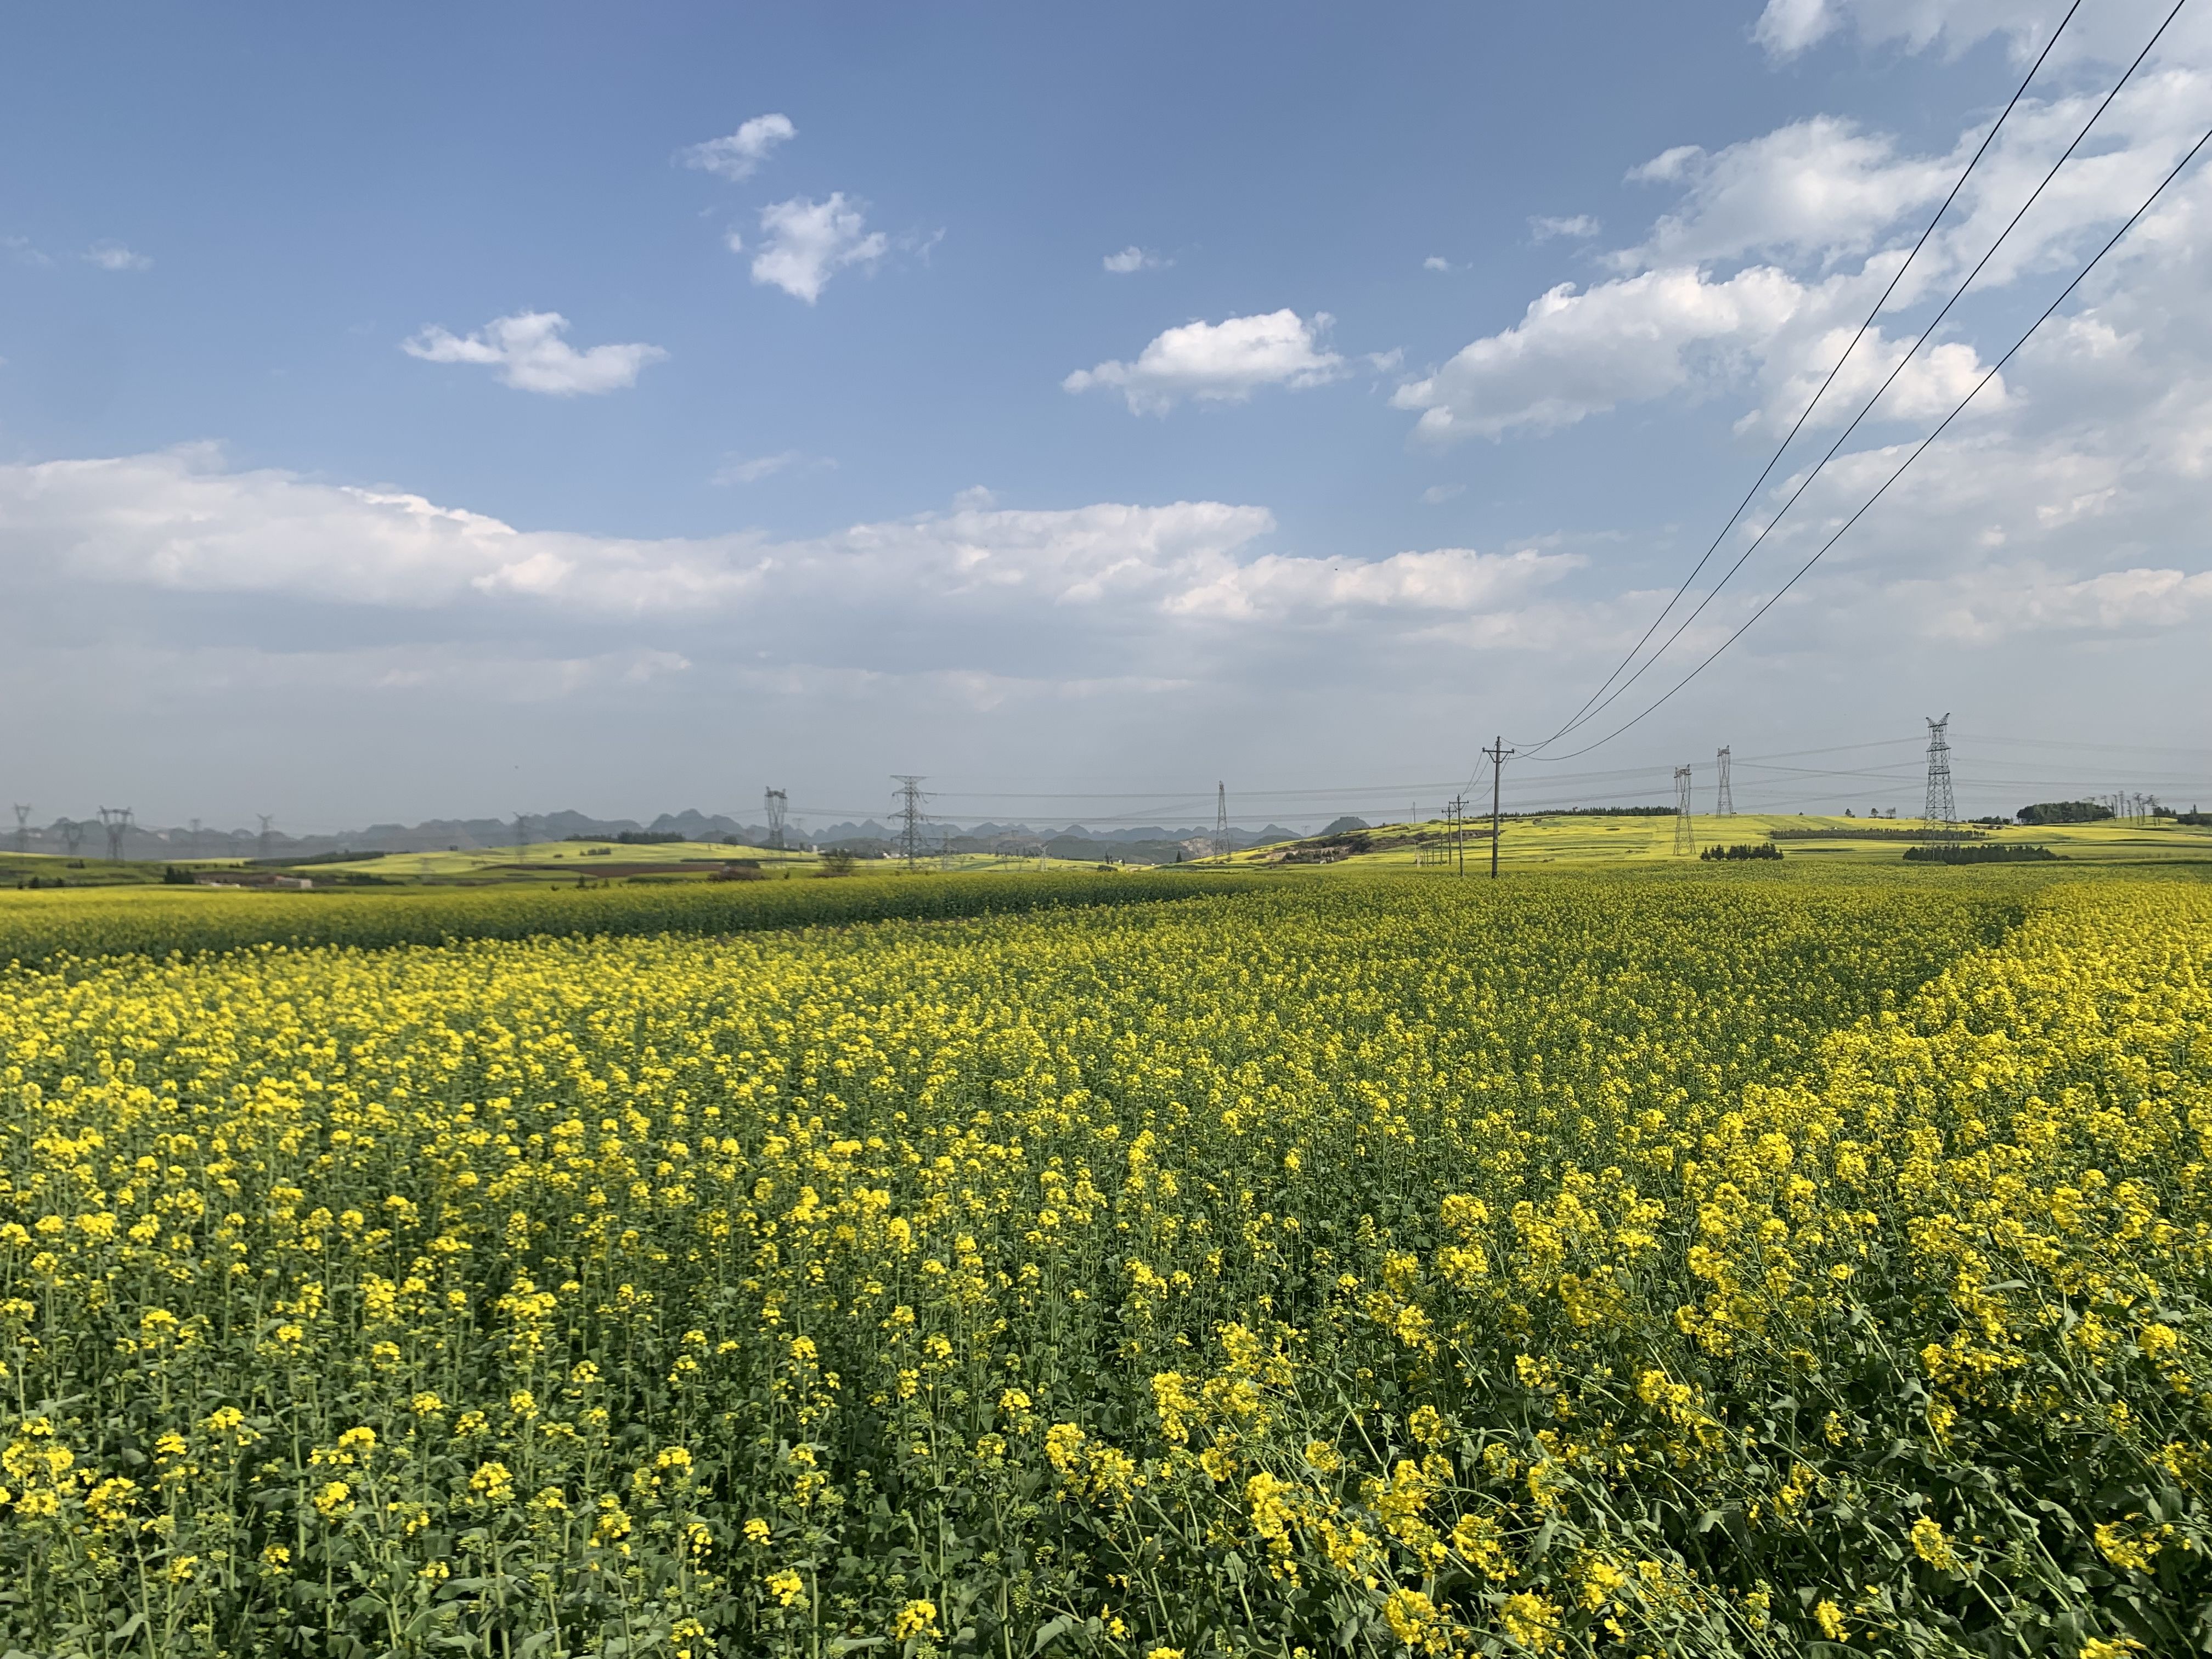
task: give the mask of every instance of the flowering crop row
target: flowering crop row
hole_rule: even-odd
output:
[[[309,1654],[1405,1654],[2179,1653],[2204,1642],[2208,1174],[2212,1109],[2212,892],[2185,882],[1947,889],[1585,877],[1487,885],[1321,883],[1142,906],[774,937],[554,939],[117,962],[0,976],[1,1644],[37,1653]]]
[[[161,888],[0,894],[0,963],[52,968],[102,955],[213,952],[258,945],[383,946],[556,935],[717,934],[898,918],[937,918],[1012,914],[1074,906],[1154,902],[1236,885],[1239,878],[1221,873],[1075,872],[1038,875],[890,875],[713,885],[704,884],[579,888],[550,884],[389,891],[246,893]]]

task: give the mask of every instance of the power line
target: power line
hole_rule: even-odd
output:
[[[1765,543],[1899,378],[2057,174],[2149,53],[2187,0],[2177,0],[2172,10],[1991,244],[1875,392],[1736,559],[1655,652],[1608,695],[1598,695],[1546,742],[1546,745],[1585,724],[1620,697],[1670,650]]]
[[[1672,698],[1770,611],[1863,517],[1966,409],[2148,211],[2212,138],[2212,129],[2202,135],[2141,204],[1930,433],[1916,445],[1888,477],[1801,567],[1741,624],[1685,676],[1644,710],[1605,736],[1565,756],[1543,758],[1571,759],[1592,751],[1626,732]]]
[[[1704,569],[1795,441],[1911,268],[1958,197],[2079,9],[2081,0],[2074,1],[1916,242],[1811,398],[1693,568],[1623,659],[1560,729],[1535,746],[1530,755],[1572,730],[1634,659]]]

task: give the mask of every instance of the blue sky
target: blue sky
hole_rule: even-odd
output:
[[[1087,789],[1142,819],[1230,778],[1256,820],[1464,778],[1492,730],[1541,738],[1604,677],[1739,497],[2063,9],[1905,0],[1778,0],[1694,8],[883,8],[53,9],[11,19],[0,106],[0,568],[14,592],[0,689],[46,714],[0,757],[14,795],[70,814],[134,790],[141,817],[333,824],[451,811],[744,810],[771,781],[826,813],[880,809],[889,770],[929,773],[951,817],[1048,816]],[[1918,716],[1957,707],[1962,778],[1998,805],[2020,787],[2190,788],[2203,774],[2204,618],[2202,194],[2193,176],[1890,503],[1692,690],[1586,762],[1515,772],[1526,799],[1656,798],[1671,765],[1730,742],[1774,805],[1908,799]],[[1731,627],[1875,479],[1882,447],[1919,435],[2212,118],[2211,40],[2178,25],[1919,367],[1709,615]],[[2164,9],[2091,0],[1860,362],[1911,337],[2154,27]],[[1881,779],[1782,771],[1795,750],[1863,742]],[[2140,757],[2081,748],[2125,720]]]

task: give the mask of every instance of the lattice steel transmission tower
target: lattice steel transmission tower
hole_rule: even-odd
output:
[[[1938,838],[1947,842],[1957,839],[1956,815],[1947,732],[1949,713],[1945,717],[1926,720],[1929,736],[1925,803],[1923,819]]]
[[[57,826],[63,838],[67,856],[74,859],[78,855],[85,836],[87,825],[84,822],[68,818],[57,820]]]
[[[769,787],[765,793],[764,802],[768,829],[767,843],[770,850],[785,851],[787,795],[785,790]]]
[[[32,805],[15,804],[13,807],[16,824],[15,832],[16,851],[20,854],[28,854],[28,820],[33,810]]]
[[[259,828],[257,838],[257,860],[265,860],[271,857],[273,815],[257,814]]]
[[[1680,764],[1674,771],[1676,790],[1676,807],[1673,852],[1676,855],[1689,855],[1694,852],[1694,836],[1692,817],[1692,767]]]
[[[129,808],[111,808],[102,805],[98,810],[100,822],[105,831],[110,860],[120,862],[125,859],[125,836],[132,823],[133,810]]]
[[[526,814],[517,813],[515,817],[515,828],[514,848],[516,857],[519,862],[527,862],[529,841],[528,833],[529,819]]]
[[[1230,854],[1228,812],[1225,793],[1225,782],[1217,781],[1217,817],[1212,844],[1214,857],[1225,860]]]
[[[898,842],[903,862],[911,869],[923,854],[923,831],[928,817],[922,807],[928,797],[920,787],[925,778],[919,775],[892,775],[900,787],[897,794],[899,805],[894,816],[899,823]]]
[[[1729,746],[1723,745],[1717,754],[1717,780],[1716,817],[1730,817],[1736,812],[1733,803],[1730,770],[1731,753]]]

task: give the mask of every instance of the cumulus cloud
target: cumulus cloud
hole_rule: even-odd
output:
[[[2189,625],[2212,613],[2212,570],[2190,574],[2172,568],[2130,568],[2074,580],[2046,571],[1983,570],[1942,584],[1923,585],[1919,600],[1929,618],[1929,631],[1936,637],[1972,643],[1985,643],[2024,634],[2092,633],[2136,635]]]
[[[865,229],[865,204],[849,201],[841,191],[819,203],[800,197],[765,207],[759,220],[768,244],[751,260],[751,278],[756,284],[776,287],[812,306],[835,272],[851,266],[872,264],[889,250],[885,234]],[[734,235],[730,243],[734,250],[739,246]]]
[[[1370,561],[1335,561],[1266,554],[1174,596],[1167,608],[1178,614],[1243,618],[1340,616],[1365,611],[1465,615],[1494,610],[1583,566],[1583,556],[1527,549],[1504,555],[1454,548],[1395,555]]]
[[[1899,267],[1924,216],[1948,191],[1983,132],[1967,129],[1943,155],[1920,155],[1850,121],[1822,115],[1717,149],[1679,145],[1631,170],[1630,179],[1671,188],[1676,198],[1639,242],[1607,256],[1622,276],[1582,290],[1565,285],[1538,298],[1518,325],[1475,340],[1431,375],[1399,389],[1397,406],[1419,411],[1425,438],[1551,431],[1631,402],[1749,392],[1753,401],[1738,430],[1780,433],[1795,420]],[[2193,63],[2212,49],[2181,42],[2125,90],[2098,125],[2099,142],[2072,159],[1990,259],[1948,330],[1972,330],[2007,287],[2069,270],[2154,184],[2197,134],[2212,73]],[[2095,94],[2024,99],[1885,307],[1901,319],[1920,310],[1988,252],[2096,106]],[[1881,418],[1917,418],[1946,411],[1978,376],[1985,354],[1956,338],[1922,350],[1884,399]],[[1841,422],[1897,363],[1917,325],[1885,319],[1854,352],[1812,425]],[[2116,254],[2191,241],[2195,194],[2185,180]],[[1984,417],[2018,390],[1998,383],[1975,402],[1974,417]]]
[[[1867,133],[1848,120],[1822,116],[1798,122],[1711,154],[1698,146],[1679,146],[1630,171],[1630,180],[1679,185],[1685,190],[1680,206],[1660,218],[1643,245],[1613,256],[1620,265],[1705,262],[1763,252],[1809,258],[1864,252],[1906,211],[1932,206],[1948,189],[1965,159],[1900,156],[1888,136]]]
[[[1806,290],[1784,270],[1761,265],[1716,283],[1692,267],[1651,271],[1577,292],[1574,284],[1560,284],[1532,303],[1518,325],[1472,343],[1431,375],[1398,388],[1393,405],[1421,412],[1416,431],[1435,441],[1466,435],[1496,437],[1516,427],[1550,431],[1629,402],[1652,399],[1691,386],[1700,370],[1699,354],[1726,356],[1778,333],[1801,308]]]
[[[1596,236],[1601,228],[1599,220],[1587,213],[1567,216],[1534,216],[1528,222],[1534,240],[1540,242],[1561,238],[1581,240]]]
[[[136,252],[118,241],[104,240],[93,244],[81,257],[87,262],[107,271],[142,271],[151,268],[154,262],[149,257]]]
[[[1163,268],[1173,264],[1174,261],[1133,244],[1118,252],[1104,256],[1102,262],[1104,270],[1109,273],[1127,274],[1145,270]]]
[[[1198,321],[1165,331],[1152,340],[1133,362],[1110,361],[1066,375],[1061,386],[1071,393],[1103,386],[1121,391],[1133,413],[1164,413],[1184,397],[1204,401],[1243,401],[1262,386],[1310,387],[1339,378],[1345,371],[1345,359],[1321,343],[1334,319],[1321,312],[1307,320],[1288,308],[1268,313],[1227,319],[1218,325]]]
[[[737,183],[750,177],[777,146],[795,137],[797,130],[791,119],[781,113],[768,113],[748,119],[732,134],[690,146],[678,152],[678,159],[685,165]]]
[[[682,614],[754,605],[765,593],[853,599],[856,590],[900,608],[922,596],[1017,594],[1046,605],[1083,605],[1114,594],[1159,599],[1218,571],[1221,562],[1274,526],[1266,509],[1199,501],[1149,508],[1111,504],[1043,513],[966,504],[945,514],[864,526],[810,541],[773,543],[754,534],[643,539],[518,529],[496,519],[403,491],[325,485],[276,470],[227,471],[217,451],[199,447],[130,457],[0,468],[0,544],[19,572],[182,592],[276,594],[413,611],[493,600],[575,609],[585,614]]]
[[[854,526],[826,537],[778,541],[753,533],[645,539],[529,530],[404,491],[336,487],[275,470],[228,471],[216,450],[197,448],[129,457],[0,467],[0,572],[23,592],[99,587],[368,607],[393,616],[528,619],[604,634],[618,624],[747,629],[803,661],[802,647],[869,658],[868,628],[928,617],[968,643],[982,659],[945,666],[993,674],[1022,672],[1015,661],[1046,635],[1071,641],[1058,665],[1065,678],[1139,673],[1128,657],[1179,628],[1273,623],[1414,634],[1509,611],[1584,562],[1579,554],[1526,549],[1501,554],[1455,547],[1359,559],[1259,551],[1276,524],[1266,508],[1202,501],[1038,510],[1005,507],[973,491],[946,512]],[[614,646],[603,639],[589,655],[604,661]]]
[[[1188,708],[1251,714],[1239,754],[1310,773],[1316,755],[1375,755],[1372,708],[1414,672],[1510,701],[1517,661],[1540,652],[1547,676],[1582,675],[1633,642],[1660,599],[1625,582],[1607,538],[1346,555],[1281,545],[1265,507],[1205,501],[1030,510],[969,494],[950,508],[793,539],[754,533],[641,538],[526,529],[398,488],[349,489],[277,471],[230,469],[216,450],[0,466],[0,643],[11,696],[58,673],[79,684],[161,689],[165,702],[283,739],[315,720],[411,719],[405,774],[346,773],[358,788],[476,788],[485,711],[569,698],[574,721],[544,735],[544,776],[565,793],[586,741],[647,778],[683,775],[693,710],[741,695],[775,707],[797,754],[887,738],[860,765],[913,754],[946,771],[949,714],[993,716],[958,751],[974,776],[1018,754],[1114,763],[1152,780],[1188,765],[1214,776],[1212,751],[1160,737]],[[1983,708],[2020,706],[2051,679],[2049,652],[2124,653],[2181,702],[2203,688],[2197,635],[2212,612],[2212,570],[2172,529],[2200,523],[2212,462],[2212,374],[2202,361],[2150,365],[2179,383],[2173,451],[2146,464],[2137,427],[2103,421],[2112,380],[2146,368],[2124,327],[2049,354],[2072,377],[2051,400],[2099,416],[2022,435],[2033,401],[1930,454],[1805,588],[1764,622],[1715,685],[1739,734],[1747,696],[1774,698],[1777,718],[1857,741],[1870,714],[1859,697],[1831,720],[1803,702],[1807,684],[1880,687],[1926,665],[1929,639],[1963,646]],[[1725,596],[1685,643],[1711,645],[1895,459],[1894,451],[1850,455],[1734,596]],[[1455,739],[1449,720],[1388,748],[1407,764]],[[1095,708],[1077,739],[1047,711]],[[473,711],[465,742],[453,736],[455,698]],[[136,731],[145,690],[131,690],[125,726]],[[226,787],[252,787],[246,762]]]
[[[498,319],[465,337],[457,337],[441,326],[430,325],[401,343],[410,356],[434,362],[491,366],[501,382],[516,389],[556,396],[602,393],[634,386],[642,368],[668,357],[663,348],[646,343],[601,344],[580,351],[562,337],[568,329],[568,320],[558,313],[520,313]]]
[[[2055,12],[2049,16],[2027,15],[2014,0],[1769,0],[1752,29],[1753,38],[1776,60],[1789,60],[1848,27],[1867,45],[1899,44],[1917,53],[1941,42],[1954,54],[1994,33],[2011,35],[2016,52],[2039,46]]]
[[[1973,346],[1962,342],[1923,346],[1888,386],[1869,417],[1933,423],[1951,412],[1982,380],[1988,368]],[[1770,374],[1786,367],[1788,357],[1795,356],[1796,372],[1780,374],[1762,404],[1736,422],[1740,433],[1762,429],[1778,438],[1797,420],[1850,343],[1855,325],[1835,328],[1808,337],[1800,350],[1775,353],[1765,366]],[[1842,426],[1874,395],[1902,362],[1911,343],[1871,330],[1835,373],[1832,387],[1805,422],[1808,431]],[[2001,374],[1979,391],[1965,419],[1980,418],[2003,407],[2009,388]]]
[[[1437,272],[1449,272],[1453,268],[1449,262],[1440,256],[1430,256],[1423,260],[1423,269]]]

